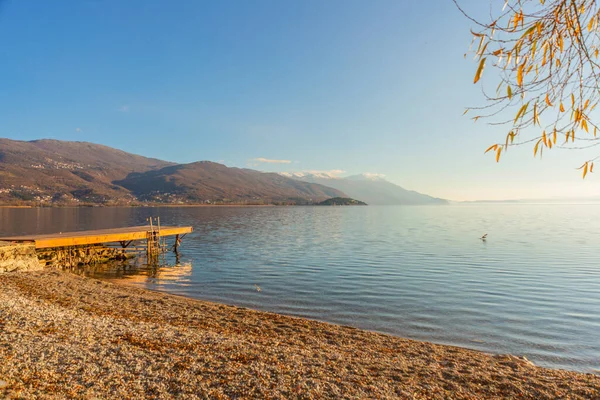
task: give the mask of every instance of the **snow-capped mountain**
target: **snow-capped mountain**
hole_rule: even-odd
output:
[[[342,178],[334,174],[318,172],[314,173],[300,172],[282,173],[282,175],[299,180],[312,183],[316,183],[342,191],[352,198],[363,201],[370,205],[414,205],[437,204],[448,204],[447,200],[437,198],[409,190],[403,188],[386,180],[383,175],[366,173]]]
[[[337,174],[330,172],[281,172],[280,175],[301,180],[312,179],[338,179]]]

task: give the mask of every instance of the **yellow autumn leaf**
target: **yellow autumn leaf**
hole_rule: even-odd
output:
[[[529,103],[527,103],[521,107],[518,112],[515,118],[514,123],[516,124],[519,118],[523,116],[522,115],[526,114],[525,113]]]
[[[517,13],[516,12],[513,18],[513,31],[517,29],[519,21],[519,14]]]
[[[548,146],[547,135],[546,136],[546,131],[543,131],[542,138],[543,144],[546,146]]]
[[[559,34],[558,39],[558,43],[560,51],[563,52],[564,48],[564,41],[562,35]]]
[[[589,133],[588,126],[586,121],[583,117],[581,120],[581,126],[585,131]]]
[[[565,109],[563,104],[561,101],[559,108],[561,112],[565,112]]]
[[[572,92],[571,97],[572,107],[574,107],[575,103],[575,97],[573,93]]]
[[[583,170],[583,177],[581,178],[585,179],[586,176],[588,171],[588,162],[586,162]]]
[[[485,64],[486,58],[482,58],[480,62],[475,75],[474,79],[474,83],[476,83],[480,80]]]
[[[536,156],[538,151],[539,145],[540,144],[542,139],[539,139],[536,143],[534,147],[534,157]]]
[[[509,99],[513,98],[512,97],[512,90],[510,86],[511,85],[507,85],[507,94]]]
[[[500,157],[502,149],[502,148],[503,147],[499,146],[496,151],[496,162],[499,162]]]
[[[550,94],[546,93],[546,97],[545,98],[546,104],[550,107],[552,107],[552,103],[550,102],[549,95]]]
[[[547,53],[548,47],[546,46],[545,45],[544,50],[542,64],[541,63],[542,67],[545,66],[545,65],[547,61]]]
[[[520,86],[524,85],[523,84],[523,73],[525,65],[525,62],[518,67],[517,76],[517,84]]]
[[[589,172],[592,173],[593,173],[593,171],[594,163],[592,162],[590,166]]]
[[[553,136],[553,143],[556,144],[557,138],[557,133],[556,129],[554,129]]]
[[[485,150],[484,154],[485,154],[493,149],[494,150],[496,150],[498,146],[499,145],[495,144],[489,147],[489,148]]]
[[[483,34],[474,32],[472,29],[470,31],[473,36],[478,37],[482,37],[485,35]]]

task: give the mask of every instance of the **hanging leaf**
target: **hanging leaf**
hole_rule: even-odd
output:
[[[518,112],[515,118],[514,123],[516,124],[519,118],[523,116],[525,113],[527,109],[529,103],[527,103],[521,107]]]
[[[485,64],[486,58],[482,58],[480,62],[475,75],[474,82],[475,83],[476,83],[480,80]]]
[[[543,131],[542,138],[543,144],[546,146],[548,146],[547,135],[546,136],[546,131]]]
[[[496,150],[498,148],[498,144],[495,144],[489,147],[489,148],[485,150],[484,154],[485,154],[490,151],[492,150]]]
[[[523,84],[523,75],[525,64],[525,62],[518,67],[517,74],[517,84],[520,86],[524,85]]]
[[[511,85],[507,85],[507,94],[509,99],[513,98],[512,97],[512,90],[510,86]]]
[[[550,107],[552,107],[553,106],[551,102],[550,103],[549,95],[550,94],[546,93],[546,97],[545,98],[546,104]]]
[[[563,52],[564,48],[564,41],[562,36],[559,32],[558,41],[558,43],[560,51],[561,52]]]
[[[539,145],[541,143],[542,139],[539,139],[536,143],[534,147],[534,157],[536,156],[538,151]]]
[[[503,147],[499,146],[496,151],[496,162],[499,162],[500,157],[502,149],[502,148]]]

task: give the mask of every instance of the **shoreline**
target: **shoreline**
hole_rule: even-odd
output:
[[[32,398],[37,396],[103,398],[139,397],[170,398],[174,396],[189,398],[408,398],[426,399],[525,398],[537,399],[564,398],[581,399],[600,398],[600,375],[537,367],[525,359],[508,355],[493,355],[463,348],[417,341],[328,323],[198,300],[85,277],[58,270],[45,270],[37,272],[0,274],[0,358],[10,362],[0,363],[0,398]]]

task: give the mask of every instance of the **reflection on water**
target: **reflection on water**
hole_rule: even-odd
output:
[[[186,296],[345,324],[421,340],[464,346],[491,352],[525,355],[539,365],[596,372],[600,367],[600,265],[597,255],[597,239],[600,235],[600,205],[471,205],[439,207],[378,207],[134,208],[30,209],[0,209],[0,234],[23,234],[142,225],[149,216],[158,216],[168,225],[193,225],[195,232],[184,239],[179,260],[172,252],[165,255],[164,268],[148,267],[142,258],[129,265],[118,263],[108,268],[90,268],[85,274]],[[484,232],[489,234],[486,243],[479,239]]]
[[[120,281],[127,284],[138,285],[152,285],[158,287],[165,285],[176,281],[178,285],[184,285],[190,280],[192,273],[192,264],[188,262],[183,264],[167,265],[162,263],[150,265],[146,264],[144,259],[136,261],[113,262],[105,264],[74,268],[73,272],[81,275],[88,276],[100,279]]]

